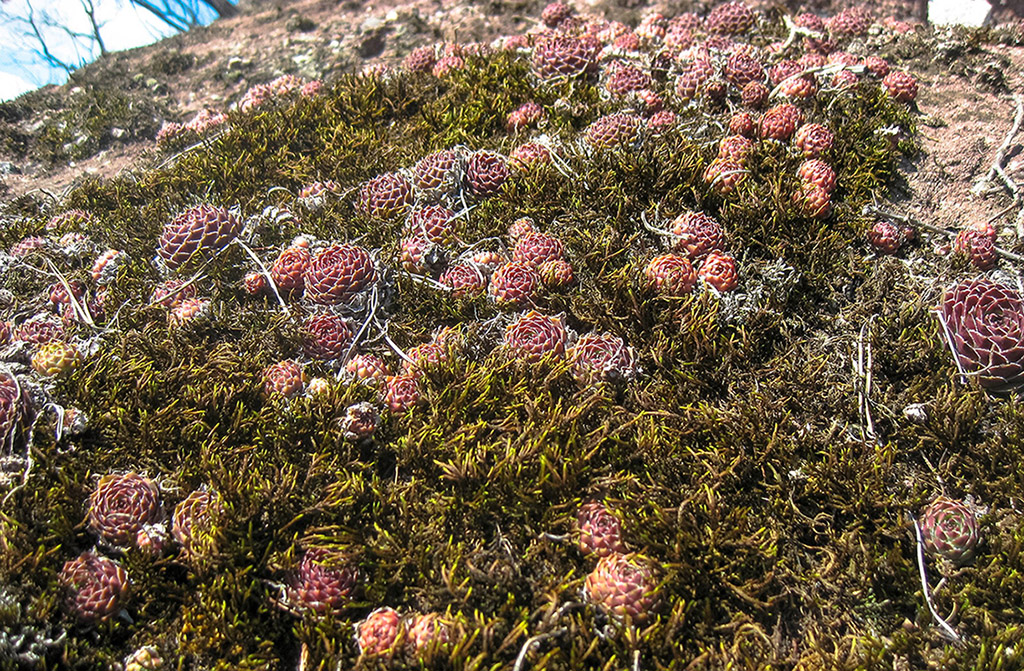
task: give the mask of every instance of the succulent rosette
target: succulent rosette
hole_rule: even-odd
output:
[[[507,326],[505,331],[504,344],[511,357],[529,363],[534,363],[549,355],[560,357],[564,354],[569,337],[561,316],[554,317],[540,314],[535,311],[530,311]]]
[[[346,244],[337,244],[320,251],[311,261],[305,272],[304,281],[307,298],[315,303],[322,304],[347,303],[359,292],[371,285],[377,278],[374,262],[368,251],[358,246]]]
[[[289,601],[296,606],[320,615],[336,615],[341,613],[347,605],[357,585],[359,575],[357,568],[338,552],[323,548],[310,548],[305,552],[299,566],[289,581],[287,592]]]
[[[211,555],[216,549],[218,542],[215,520],[222,515],[224,507],[218,494],[201,489],[192,492],[174,508],[172,532],[174,538],[182,547],[184,555],[188,557],[199,557]]]
[[[995,393],[1012,391],[1024,384],[1024,304],[1018,292],[1012,288],[986,278],[963,281],[945,291],[938,312],[945,337],[961,369],[978,381],[982,388]]]
[[[584,594],[587,601],[600,608],[610,617],[617,621],[640,625],[644,624],[657,607],[659,600],[657,590],[658,582],[648,561],[639,555],[626,555],[613,553],[601,558],[592,572],[587,576],[584,587]]]
[[[922,512],[921,527],[922,539],[929,553],[948,560],[957,566],[965,564],[973,559],[980,536],[978,522],[973,510],[963,502],[942,497],[938,497]]]
[[[216,254],[241,233],[243,223],[225,208],[208,205],[199,205],[183,212],[164,226],[158,245],[158,253],[168,268],[174,270],[189,262],[194,256],[199,255],[209,258]]]
[[[158,488],[152,480],[136,473],[131,472],[122,474],[112,473],[103,476],[90,496],[88,514],[89,526],[106,541],[114,545],[124,547],[134,543],[139,532],[144,526],[158,522],[163,516]]]
[[[577,516],[577,523],[579,531],[579,548],[585,554],[600,558],[615,554],[623,554],[627,551],[622,539],[621,523],[603,503],[596,501],[589,501],[580,506]]]
[[[91,552],[86,552],[73,560],[66,561],[61,571],[60,580],[67,591],[67,605],[69,610],[83,622],[90,623],[106,620],[120,612],[128,596],[129,580],[126,571],[116,562]]]
[[[370,613],[366,619],[356,625],[356,641],[361,655],[374,656],[390,656],[404,641],[404,626],[401,618],[395,610],[389,607],[381,607]]]

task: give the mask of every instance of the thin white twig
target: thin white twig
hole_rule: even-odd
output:
[[[343,358],[341,359],[338,374],[340,376],[344,370],[347,363],[360,342],[363,335],[371,322],[374,318],[378,305],[378,289],[376,284],[371,291],[369,303],[369,313],[354,336]]]
[[[1015,202],[1020,198],[1019,187],[1006,175],[1002,164],[1010,147],[1024,120],[1024,99],[1020,95],[1014,94],[1015,112],[1014,119],[1010,129],[996,153],[994,161],[985,176],[977,181],[973,189],[976,195],[985,190],[994,177],[999,176],[1013,196]]]
[[[84,302],[80,305],[69,283],[65,277],[49,259],[46,259],[48,265],[64,289],[68,297],[73,310],[78,318],[93,328],[97,328],[89,311],[87,306]]]
[[[783,20],[788,32],[787,37],[777,53],[783,54],[792,46],[798,36],[802,36],[820,40],[824,39],[824,35],[819,32],[795,24],[791,17],[788,14],[783,16]]]
[[[260,272],[266,279],[284,314],[289,315],[290,313],[286,303],[281,296],[270,272],[252,249],[239,238],[236,238],[233,242],[238,244],[256,263]]]
[[[886,210],[874,205],[866,205],[861,212],[866,215],[873,215],[896,220],[913,227],[923,229],[950,238],[955,238],[957,233],[918,220],[908,215],[902,215]],[[1024,264],[1024,257],[1006,250],[997,246],[994,249],[998,255],[1009,260]]]
[[[568,631],[564,626],[551,632],[541,633],[529,638],[522,646],[514,664],[513,671],[522,671],[526,656],[532,647],[548,639],[559,636]]]
[[[873,362],[871,352],[869,327],[873,317],[862,325],[858,339],[857,348],[857,355],[854,365],[857,378],[855,385],[858,395],[859,412],[865,425],[862,430],[866,439],[876,440],[875,429],[870,409],[870,396],[872,381],[871,367]]]
[[[937,613],[932,601],[928,584],[925,566],[924,553],[924,544],[922,534],[917,520],[911,516],[916,536],[917,558],[922,587],[926,604],[934,621],[938,624],[940,628],[949,639],[958,643],[962,642],[961,638],[954,628]]]

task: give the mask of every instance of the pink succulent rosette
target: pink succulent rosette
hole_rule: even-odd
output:
[[[973,560],[980,537],[980,531],[976,514],[964,502],[940,497],[935,500],[922,512],[921,531],[926,549],[932,554],[948,560],[956,566],[961,566]]]
[[[1014,390],[1024,385],[1024,302],[1017,291],[1012,288],[985,278],[962,282],[945,291],[938,312],[946,340],[962,370],[990,392],[1005,392]]]

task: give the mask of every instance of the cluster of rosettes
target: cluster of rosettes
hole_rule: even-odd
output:
[[[89,240],[83,231],[91,233],[97,222],[93,215],[83,210],[69,210],[52,216],[45,225],[47,237],[31,236],[23,239],[9,249],[9,254],[21,262],[43,270],[36,261],[40,256],[52,264],[44,272],[52,278],[37,302],[43,308],[14,323],[0,321],[0,346],[15,345],[16,349],[8,354],[31,364],[34,371],[44,377],[60,376],[75,368],[82,360],[81,341],[76,338],[78,324],[97,325],[106,319],[108,287],[113,281],[124,257],[123,253],[108,249],[97,260],[92,271],[67,270],[66,260],[73,260],[73,266],[80,266],[88,256],[100,249]]]
[[[361,656],[376,658],[386,663],[394,659],[400,661],[428,663],[453,640],[455,628],[453,620],[438,613],[400,615],[393,608],[381,606],[355,625],[355,643]],[[330,618],[340,617],[351,607],[359,586],[360,574],[354,559],[343,551],[321,547],[313,547],[306,550],[299,564],[288,576],[285,583],[286,606],[297,613]]]
[[[172,537],[181,546],[181,557],[193,563],[212,554],[218,546],[217,522],[224,507],[218,495],[205,489],[193,491],[173,509],[172,530],[168,535],[159,489],[154,481],[140,474],[131,472],[106,474],[100,479],[88,500],[87,518],[89,527],[100,539],[99,547],[119,553],[134,549],[157,557],[169,548]],[[130,582],[124,568],[117,562],[90,550],[65,563],[59,577],[67,593],[66,605],[69,612],[85,624],[92,624],[109,619],[123,611],[129,597]]]
[[[372,287],[378,278],[376,264],[370,252],[361,246],[344,243],[333,243],[311,252],[309,239],[300,236],[290,245],[280,252],[270,265],[268,273],[252,270],[243,279],[243,286],[246,292],[252,295],[266,294],[271,288],[267,275],[272,283],[273,291],[281,298],[304,298],[312,304],[329,308],[333,306],[344,307],[350,305],[354,299]]]
[[[384,606],[376,609],[355,625],[355,642],[360,656],[388,665],[393,662],[399,664],[432,664],[455,641],[456,627],[453,620],[439,613],[413,613],[403,617],[393,608]]]
[[[509,236],[513,249],[511,260],[499,253],[488,251],[467,252],[449,262],[449,253],[443,242],[453,239],[453,213],[443,208],[429,206],[415,211],[408,219],[407,230],[412,234],[402,242],[401,256],[403,265],[408,271],[437,276],[438,282],[457,298],[477,296],[487,291],[494,301],[505,307],[516,307],[533,303],[543,286],[550,290],[564,289],[574,282],[573,266],[564,256],[564,245],[558,238],[538,231],[530,218],[519,219],[510,226]]]
[[[721,224],[714,218],[702,212],[688,210],[671,221],[667,234],[672,246],[671,252],[657,256],[649,262],[645,270],[645,278],[648,285],[660,294],[679,297],[688,294],[695,288],[698,278],[718,292],[727,292],[735,290],[739,283],[739,276],[735,259],[724,251],[725,235]]]
[[[104,544],[120,549],[134,547],[157,556],[163,551],[169,540],[164,520],[164,512],[158,487],[151,479],[133,472],[123,474],[113,473],[102,476],[89,499],[88,512],[89,526],[100,538]]]
[[[904,244],[916,238],[916,233],[914,229],[908,226],[901,226],[889,221],[881,220],[873,223],[867,234],[867,239],[872,248],[880,255],[889,255],[897,253]]]
[[[157,146],[165,150],[175,150],[199,140],[213,131],[225,125],[229,120],[228,115],[223,112],[211,109],[201,109],[192,118],[184,122],[165,122],[156,135]],[[251,112],[273,100],[293,97],[296,93],[304,98],[320,94],[324,85],[318,80],[305,81],[295,75],[284,75],[270,82],[251,87],[233,108],[245,113]]]
[[[998,259],[998,253],[995,245],[998,234],[997,229],[989,222],[976,222],[961,230],[957,235],[953,244],[953,252],[967,258],[976,269],[983,271],[990,270],[996,266]]]
[[[444,327],[437,330],[430,341],[416,346],[404,353],[400,369],[397,374],[389,374],[381,363],[382,373],[376,370],[379,360],[365,358],[360,361],[358,367],[350,367],[358,377],[366,377],[382,381],[381,392],[383,402],[394,415],[405,414],[420,402],[420,380],[424,372],[429,368],[443,362],[456,353],[461,345],[461,337],[456,329]]]
[[[184,123],[170,122],[165,122],[156,135],[157,146],[164,149],[173,149],[197,141],[212,131],[226,124],[228,120],[227,114],[208,109],[201,109],[191,119]]]
[[[586,556],[597,559],[597,564],[585,581],[583,589],[584,599],[602,611],[617,626],[642,626],[654,615],[659,604],[658,583],[651,561],[642,555],[630,554],[622,538],[622,529],[619,520],[605,504],[597,501],[589,501],[580,506],[577,516],[578,547]]]
[[[527,363],[535,363],[547,357],[558,359],[565,357],[571,362],[575,378],[583,386],[604,382],[630,381],[638,374],[634,351],[619,337],[609,334],[592,333],[578,337],[566,327],[562,317],[543,315],[533,309],[516,317],[505,329],[502,349],[509,357]]]
[[[235,108],[243,113],[250,113],[274,100],[287,99],[296,94],[305,97],[317,95],[322,91],[323,85],[319,80],[305,81],[301,78],[294,75],[282,75],[267,83],[256,85],[247,90],[241,99],[236,103]]]
[[[849,89],[865,76],[876,78],[890,95],[904,103],[916,97],[917,85],[913,77],[903,72],[891,71],[887,62],[876,56],[861,58],[837,49],[835,43],[824,41],[804,42],[805,53],[781,53],[782,44],[778,43],[762,49],[723,35],[707,35],[703,42],[696,39],[689,28],[679,26],[687,21],[685,14],[666,23],[677,27],[667,31],[661,56],[674,62],[679,71],[673,86],[676,96],[683,103],[706,103],[720,107],[728,102],[756,113],[773,101],[783,100],[794,103],[811,103],[822,91],[831,94]],[[796,18],[796,23],[807,29],[821,28],[821,19],[809,13]]]
[[[419,160],[414,167],[408,170],[385,173],[368,181],[361,186],[356,208],[370,218],[385,221],[403,217],[415,206],[438,204],[449,207],[465,198],[482,199],[498,194],[511,174],[507,159],[499,153],[484,150],[471,151],[463,147],[454,147],[429,154]]]

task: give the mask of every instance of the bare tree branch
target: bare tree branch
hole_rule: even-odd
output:
[[[170,27],[180,32],[185,32],[201,23],[200,10],[204,7],[211,9],[221,18],[234,16],[238,14],[238,8],[229,0],[130,0],[131,4],[147,11]]]
[[[101,35],[100,26],[97,21],[95,13],[95,6],[93,0],[82,0],[82,5],[92,27],[94,37],[100,51],[101,56],[105,56],[108,52]]]

